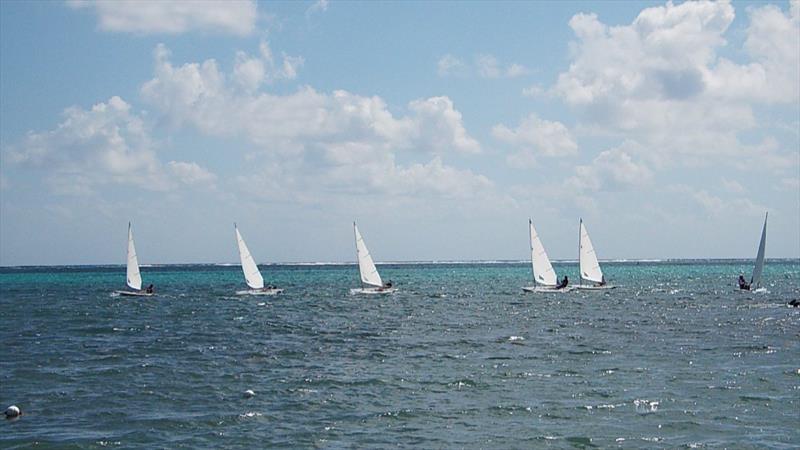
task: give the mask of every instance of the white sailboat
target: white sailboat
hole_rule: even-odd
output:
[[[350,290],[351,294],[387,294],[396,292],[397,288],[392,287],[391,282],[384,284],[379,274],[372,258],[360,233],[355,222],[353,222],[359,270],[362,284],[362,288],[355,288]]]
[[[765,259],[766,234],[768,213],[766,212],[758,250],[751,280],[746,289],[739,289],[742,290],[748,290],[762,292],[766,291],[766,288],[761,288],[762,275]]]
[[[129,288],[133,289],[133,291],[115,291],[116,294],[128,296],[150,296],[155,295],[150,287],[144,291],[142,289],[142,280],[135,248],[131,225],[129,221],[128,235],[127,256],[126,279],[126,283]]]
[[[243,271],[246,283],[250,289],[235,292],[238,295],[275,295],[283,292],[283,289],[277,288],[271,285],[265,286],[264,281],[255,261],[239,231],[237,225],[234,224],[242,270]]]
[[[535,285],[521,288],[526,292],[567,292],[571,289],[570,285],[564,288],[557,288],[558,283],[556,274],[538,235],[530,219],[529,220],[530,242],[532,270]]]
[[[586,229],[581,218],[579,229],[579,268],[581,281],[587,281],[593,284],[581,284],[576,286],[577,289],[596,290],[603,290],[616,288],[614,286],[606,284],[600,265],[593,246]]]

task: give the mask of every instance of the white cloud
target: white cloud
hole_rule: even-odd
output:
[[[216,181],[217,176],[206,169],[193,162],[170,161],[166,164],[173,176],[174,176],[183,183],[189,185],[211,185]]]
[[[291,80],[296,78],[298,69],[304,64],[304,59],[300,57],[282,55],[282,62],[277,64],[267,41],[261,41],[259,48],[259,55],[252,57],[241,51],[237,51],[234,70],[232,77],[245,91],[256,91],[264,81],[270,83],[276,80]],[[157,58],[168,58],[169,54],[165,47],[160,46],[156,51]]]
[[[101,0],[68,0],[67,4],[73,9],[92,9],[98,17],[100,30],[114,32],[129,32],[145,34],[176,34],[199,30],[226,33],[244,36],[250,34],[254,29],[257,16],[257,4],[250,0],[172,0],[150,1],[126,0],[105,1]]]
[[[497,139],[513,146],[517,150],[506,159],[510,165],[525,168],[535,167],[537,155],[548,157],[563,157],[577,154],[578,147],[566,126],[559,122],[540,119],[536,114],[532,114],[522,120],[516,129],[512,129],[502,124],[495,125],[492,129],[492,135]]]
[[[448,54],[440,58],[437,63],[437,72],[440,77],[445,77],[451,75],[465,74],[466,66],[461,60],[452,55]]]
[[[724,199],[711,193],[704,189],[697,189],[684,185],[677,185],[669,187],[669,191],[680,194],[691,200],[696,204],[701,207],[704,212],[710,216],[726,218],[744,215],[758,217],[768,210],[766,206],[754,202],[748,198],[738,197],[731,200]]]
[[[219,70],[214,60],[174,67],[168,60],[169,53],[163,45],[156,49],[156,76],[142,86],[142,96],[175,124],[189,123],[206,133],[214,135],[243,135],[259,146],[296,151],[315,144],[327,144],[339,142],[367,142],[381,148],[404,149],[412,148],[429,152],[476,152],[480,150],[479,142],[468,135],[462,123],[461,115],[447,96],[410,101],[409,108],[413,115],[397,118],[389,111],[385,102],[380,97],[364,97],[344,91],[335,91],[331,94],[320,93],[310,87],[303,87],[294,93],[282,96],[259,92],[238,92],[225,84],[226,75]],[[249,84],[240,77],[233,75],[239,84]]]
[[[309,16],[313,14],[327,11],[329,4],[329,0],[316,0],[306,11],[306,16]]]
[[[496,57],[490,54],[479,54],[474,56],[474,61],[472,65],[467,64],[460,59],[450,54],[446,54],[437,61],[437,72],[440,77],[445,77],[455,75],[462,76],[474,74],[482,78],[513,78],[523,76],[531,73],[528,69],[522,65],[517,63],[513,63],[503,66]]]
[[[799,34],[797,4],[793,2],[788,16],[772,5],[749,9],[750,21],[745,49],[752,62],[740,65],[717,55],[718,50],[726,45],[725,33],[735,17],[733,6],[728,2],[697,1],[646,8],[630,25],[608,26],[600,22],[595,14],[577,14],[569,22],[578,40],[571,45],[572,61],[568,70],[560,74],[552,92],[562,98],[581,115],[580,128],[588,133],[616,136],[639,143],[644,157],[654,166],[699,166],[723,163],[734,165],[743,160],[766,159],[774,162],[769,168],[784,171],[793,164],[785,148],[778,146],[744,144],[738,136],[759,126],[753,108],[759,103],[796,102],[798,98]]]
[[[154,150],[155,146],[146,125],[141,117],[132,112],[130,105],[116,95],[104,103],[97,103],[89,111],[74,106],[64,111],[64,119],[54,130],[42,132],[29,132],[24,140],[10,149],[8,159],[11,163],[41,170],[47,174],[47,183],[58,193],[72,195],[83,195],[91,193],[96,185],[107,184],[128,184],[151,190],[167,190],[175,185],[167,178]]]
[[[567,187],[576,191],[618,191],[644,187],[650,184],[653,179],[652,171],[643,163],[635,161],[629,153],[632,143],[627,143],[621,147],[601,152],[589,165],[583,165],[575,167],[575,175],[569,178],[566,182]]]
[[[478,142],[468,135],[463,125],[461,113],[455,109],[452,101],[447,97],[433,97],[431,98],[412,101],[408,108],[416,114],[413,118],[420,142],[424,145],[429,145],[434,152],[441,152],[450,149],[467,153],[480,153],[480,146]]]
[[[720,182],[721,187],[728,192],[736,194],[742,194],[747,192],[747,189],[743,187],[740,183],[734,180],[730,180],[724,177],[723,177]]]
[[[789,11],[786,15],[775,4],[748,8],[750,23],[746,33],[745,50],[754,62],[744,65],[738,65],[722,57],[709,80],[710,88],[718,95],[730,98],[757,101],[768,103],[796,103],[800,97],[800,38],[800,2],[792,0],[789,4]]]
[[[548,92],[540,85],[536,84],[530,86],[523,89],[522,95],[528,97],[539,97],[544,95]]]
[[[460,113],[448,97],[433,97],[409,102],[407,116],[397,116],[390,112],[384,100],[377,96],[367,97],[340,90],[327,94],[305,86],[287,95],[275,95],[258,90],[261,70],[243,70],[248,59],[241,55],[231,77],[220,71],[214,60],[173,67],[166,47],[160,46],[155,51],[156,64],[155,77],[142,85],[142,97],[175,126],[189,125],[208,135],[243,137],[256,148],[255,164],[262,173],[238,177],[240,183],[254,183],[278,197],[307,201],[324,197],[323,193],[309,197],[311,189],[358,194],[374,191],[398,195],[416,191],[430,195],[461,197],[492,184],[484,177],[443,165],[442,156],[452,152],[475,153],[480,151],[480,144],[467,133]],[[397,165],[394,154],[401,151],[412,157],[425,154],[433,155],[433,159],[424,164]],[[268,61],[262,48],[261,61]],[[436,180],[424,180],[428,175]]]
[[[793,192],[796,194],[800,194],[800,177],[793,178],[784,178],[779,180],[779,184],[775,188],[776,190]]]

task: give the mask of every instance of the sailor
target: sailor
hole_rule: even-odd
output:
[[[154,292],[154,286],[155,285],[151,284],[146,288],[145,292],[148,294],[153,294]]]
[[[568,277],[565,275],[563,279],[556,287],[556,289],[562,289],[568,286]]]
[[[738,280],[738,284],[740,289],[745,290],[750,290],[750,286],[746,281],[743,275],[740,274]]]

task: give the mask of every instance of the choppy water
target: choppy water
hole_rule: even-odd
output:
[[[238,267],[176,266],[143,268],[144,283],[155,283],[159,296],[143,299],[109,296],[124,283],[124,267],[0,269],[0,406],[19,405],[26,414],[18,421],[0,421],[0,448],[131,447],[269,447],[372,448],[417,446],[426,448],[741,447],[798,448],[800,438],[800,309],[787,307],[788,300],[800,297],[800,261],[770,261],[765,271],[768,294],[739,294],[733,288],[737,274],[751,272],[751,262],[604,264],[608,280],[621,286],[614,291],[559,294],[522,294],[520,287],[531,283],[528,264],[416,264],[380,266],[384,279],[392,279],[402,290],[391,296],[357,297],[347,293],[359,283],[353,266],[262,266],[266,278],[287,290],[278,297],[237,297],[231,293],[244,287]],[[575,265],[555,265],[558,273],[576,274]]]

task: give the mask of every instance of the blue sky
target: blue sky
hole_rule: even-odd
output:
[[[524,259],[528,256],[527,219],[531,216],[550,255],[558,260],[576,258],[579,217],[584,219],[600,258],[754,257],[765,210],[770,212],[767,257],[800,257],[800,5],[796,2],[414,2],[66,2],[0,2],[0,265],[123,263],[128,220],[132,221],[141,263],[228,262],[237,258],[232,222],[236,221],[258,261],[354,261],[351,223],[355,218],[376,260]]]

